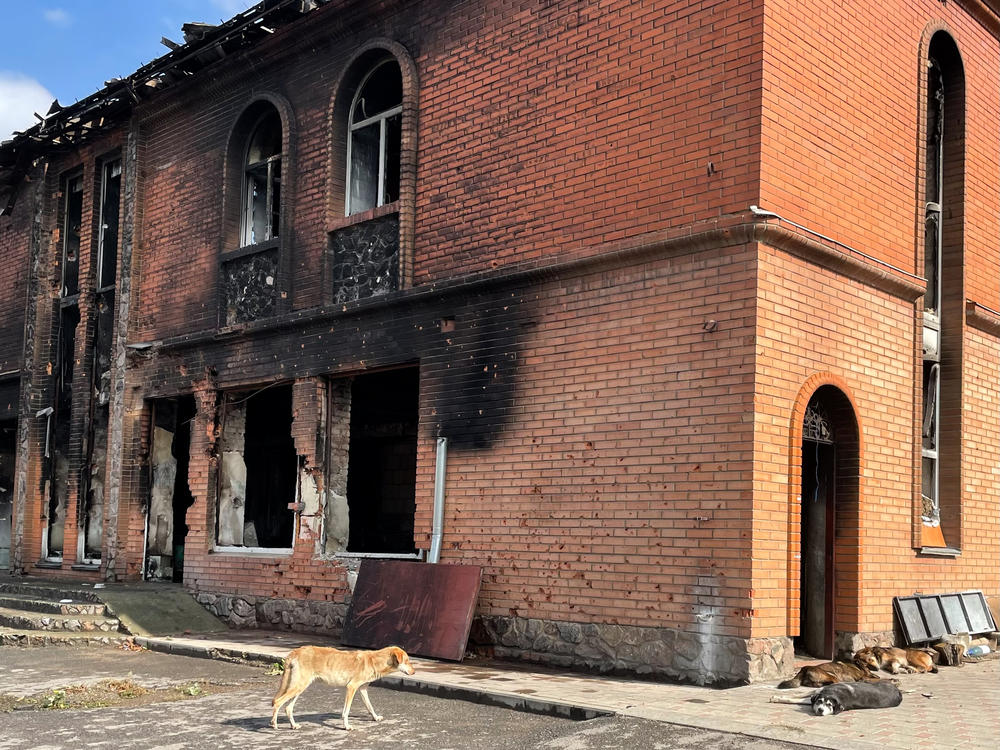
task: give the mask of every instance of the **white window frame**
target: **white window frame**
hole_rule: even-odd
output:
[[[355,111],[361,94],[368,82],[381,67],[388,64],[397,64],[394,59],[388,58],[373,66],[361,81],[352,100],[349,112],[346,167],[345,215],[349,216],[356,212],[351,207],[352,189],[351,183],[354,133],[375,123],[379,124],[378,182],[375,207],[385,206],[386,149],[387,135],[387,120],[402,113],[402,102],[396,106],[360,121],[354,122]]]
[[[263,122],[277,113],[267,110],[256,121],[251,129],[246,145],[242,168],[243,182],[243,196],[241,218],[240,247],[247,247],[269,241],[276,238],[280,231],[280,226],[276,229],[273,225],[275,182],[275,166],[279,171],[277,181],[280,185],[280,168],[282,157],[282,151],[270,156],[261,161],[249,163],[250,149]],[[257,238],[253,236],[254,229],[252,220],[254,207],[253,190],[254,172],[260,172],[262,166],[266,169],[265,182],[265,237]]]

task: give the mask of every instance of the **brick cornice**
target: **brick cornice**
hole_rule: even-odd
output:
[[[968,325],[992,336],[1000,337],[1000,313],[982,305],[972,300],[966,300],[966,320]]]
[[[779,249],[912,303],[926,293],[926,285],[924,280],[866,256],[852,254],[846,250],[835,247],[815,239],[805,233],[772,223],[759,222],[754,225],[754,238],[764,244]]]
[[[202,330],[149,343],[158,351],[189,348],[284,330],[389,306],[412,304],[428,298],[467,295],[498,286],[536,283],[567,275],[609,269],[647,261],[715,249],[736,247],[756,241],[786,252],[910,302],[925,294],[925,285],[919,277],[907,277],[898,269],[820,242],[803,233],[741,214],[678,229],[651,233],[627,240],[597,246],[584,256],[550,258],[543,261],[464,275],[342,305],[324,306],[294,311],[270,318],[227,328]]]
[[[958,0],[959,5],[967,9],[973,17],[977,19],[993,36],[1000,38],[1000,1],[996,0]]]

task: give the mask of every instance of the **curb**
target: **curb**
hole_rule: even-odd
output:
[[[183,656],[235,662],[245,662],[261,664],[272,664],[283,659],[279,657],[268,654],[232,648],[216,648],[185,643],[179,643],[165,640],[160,638],[143,636],[134,636],[133,641],[147,650]]]
[[[579,721],[614,715],[614,711],[593,706],[556,701],[497,691],[478,690],[446,684],[436,683],[399,675],[386,675],[377,682],[378,686],[405,692],[410,692],[530,713],[559,717]],[[282,661],[282,657],[250,650],[233,648],[200,646],[189,643],[178,643],[158,638],[135,636],[134,642],[148,650],[190,657],[270,665]]]

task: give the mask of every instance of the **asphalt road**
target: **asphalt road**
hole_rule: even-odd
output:
[[[577,721],[523,713],[471,703],[373,687],[369,692],[376,710],[386,718],[380,723],[373,722],[359,699],[352,708],[352,731],[346,733],[339,724],[342,691],[315,683],[297,702],[296,717],[302,728],[291,731],[282,714],[277,731],[269,727],[270,701],[280,678],[266,675],[264,668],[147,652],[125,652],[112,649],[72,649],[51,647],[34,649],[0,648],[0,694],[25,696],[106,679],[130,679],[149,688],[183,687],[197,681],[205,685],[206,695],[144,705],[81,709],[17,710],[0,715],[0,750],[79,750],[83,748],[140,748],[144,750],[279,748],[397,748],[403,746],[441,750],[449,748],[584,750],[646,750],[684,748],[704,750],[775,749],[792,750],[800,746],[631,718],[609,717]]]

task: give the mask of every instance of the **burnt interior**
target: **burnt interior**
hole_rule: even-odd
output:
[[[278,548],[291,548],[293,537],[294,516],[288,505],[294,502],[298,463],[291,431],[292,415],[292,389],[290,385],[266,389],[249,397],[247,402],[244,459],[246,463],[246,494],[245,523],[252,526],[257,542],[251,546]]]
[[[415,503],[419,375],[417,367],[357,376],[352,383],[349,462],[347,486],[350,530],[348,552],[413,553],[415,548],[413,539]]]

